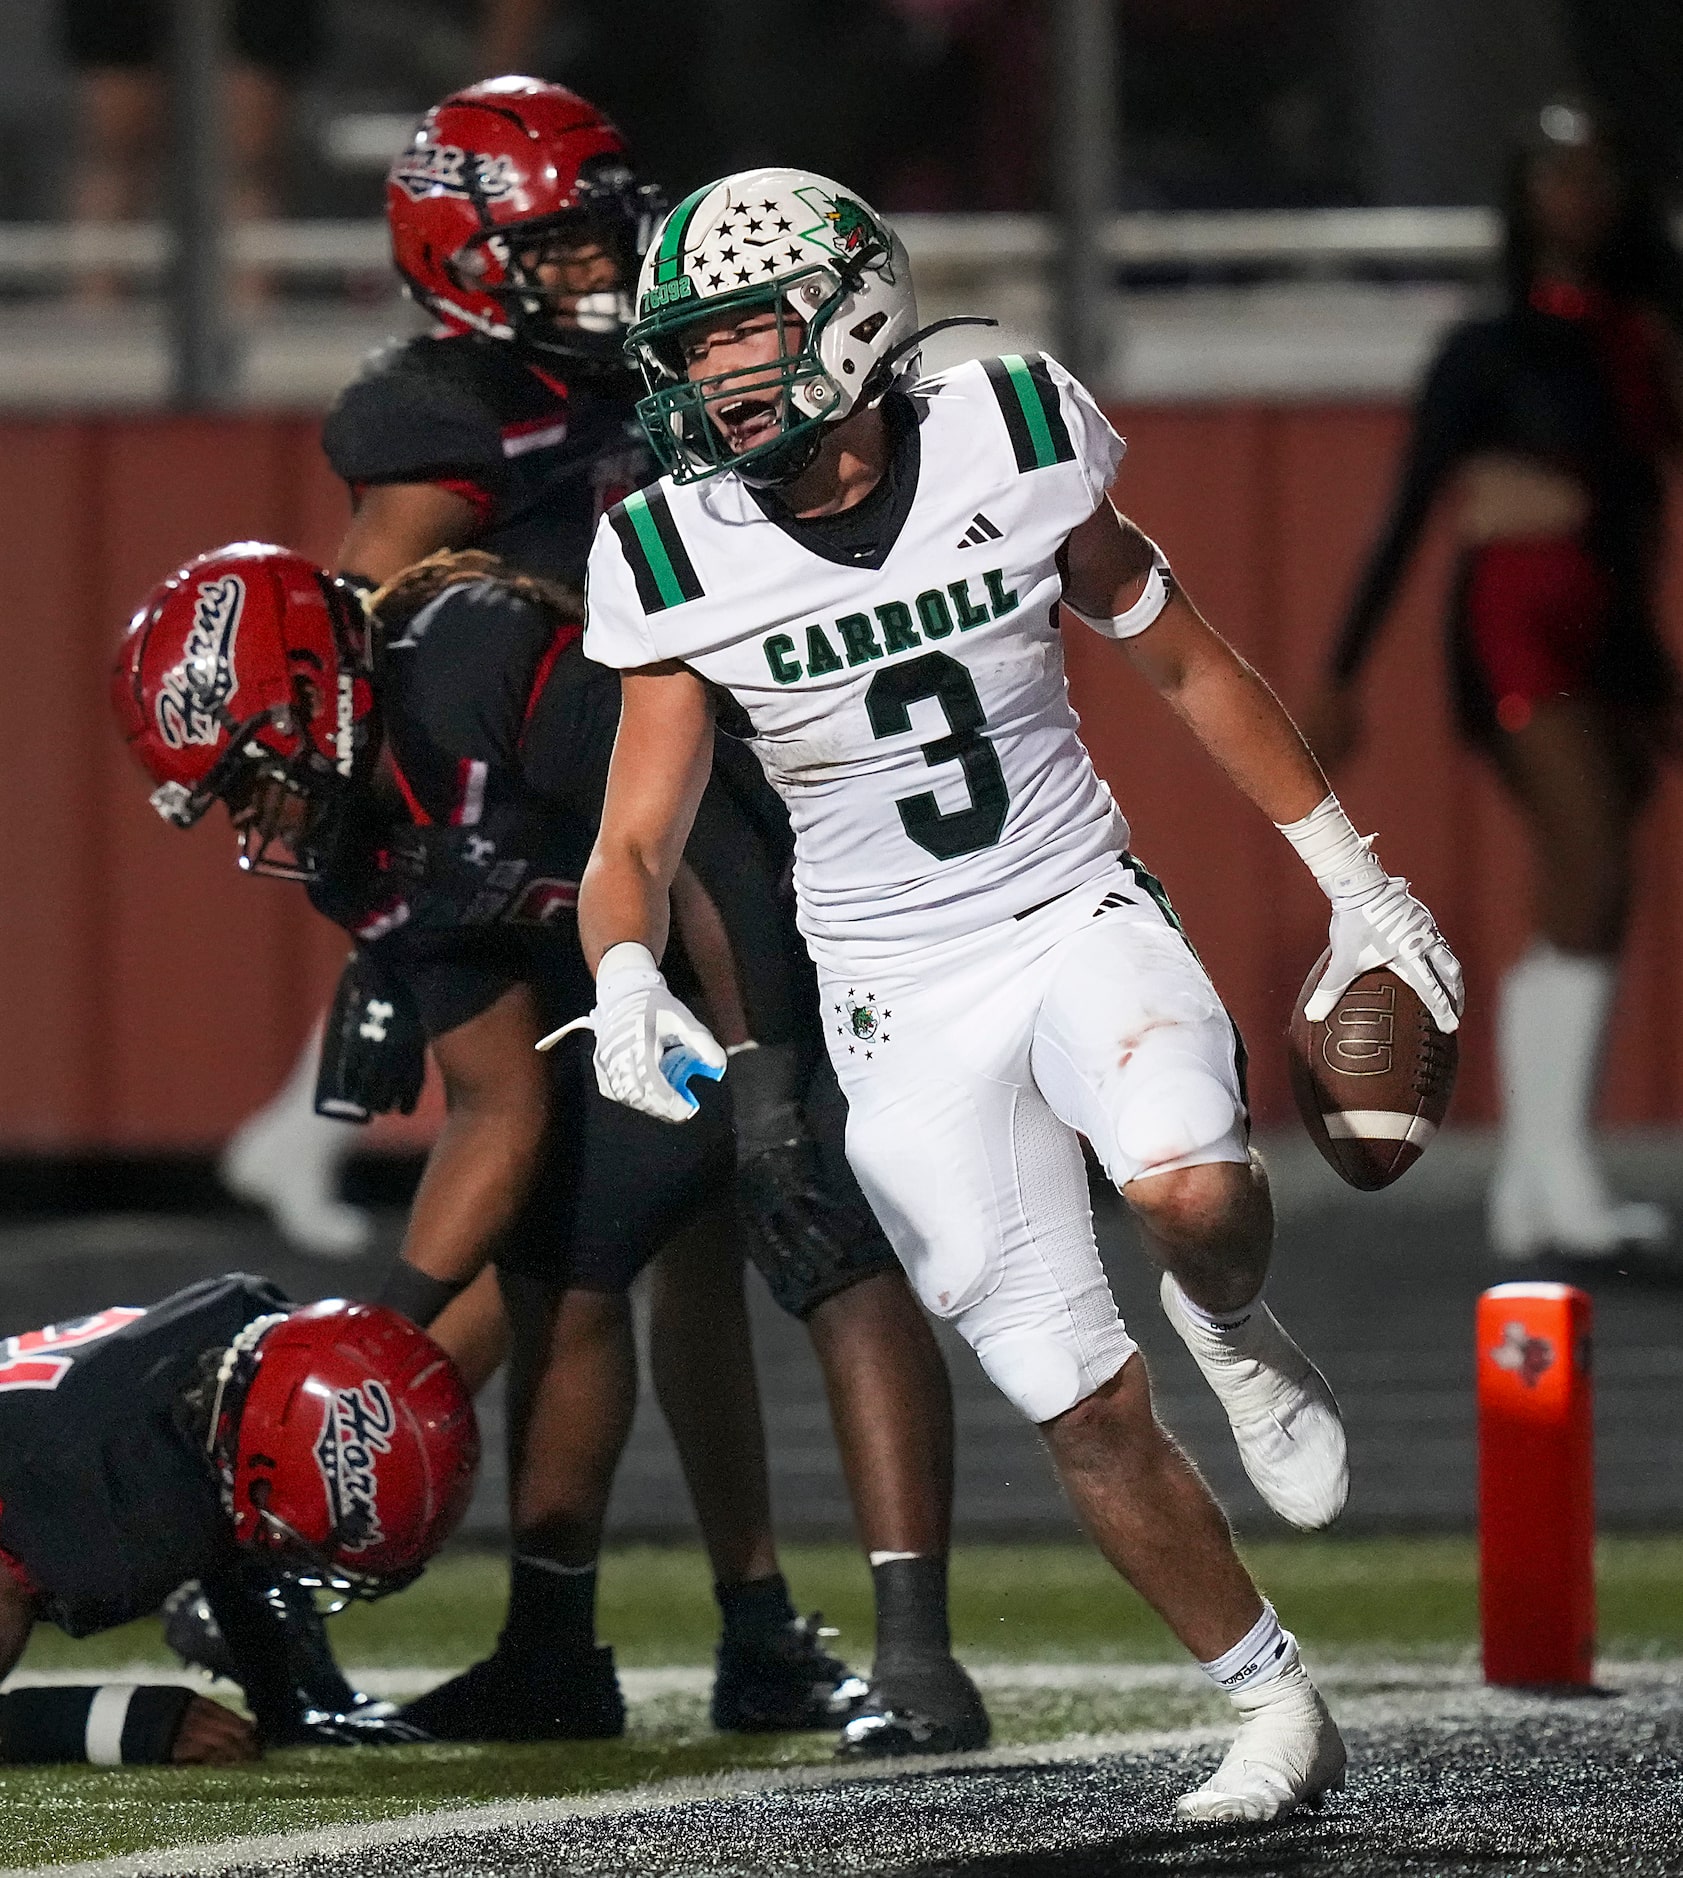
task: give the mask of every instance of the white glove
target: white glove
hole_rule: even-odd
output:
[[[599,963],[596,980],[597,1002],[590,1016],[576,1019],[540,1040],[536,1047],[546,1051],[571,1031],[587,1028],[595,1030],[594,1069],[601,1094],[623,1105],[666,1122],[683,1123],[696,1114],[699,1105],[686,1086],[696,1074],[717,1081],[725,1072],[726,1054],[709,1031],[670,991],[650,951],[639,943],[625,942],[608,949]]]
[[[1310,867],[1334,906],[1330,929],[1331,955],[1329,966],[1304,1009],[1310,1022],[1324,1019],[1353,980],[1369,970],[1387,966],[1419,995],[1442,1033],[1457,1030],[1464,999],[1462,970],[1426,907],[1408,891],[1408,881],[1388,875],[1371,850],[1371,839],[1357,836],[1335,796],[1330,795],[1306,819],[1280,828]]]

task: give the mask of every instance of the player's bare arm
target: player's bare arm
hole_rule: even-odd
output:
[[[434,483],[396,483],[367,488],[338,550],[337,571],[384,584],[404,568],[434,552],[465,546],[482,531],[480,514],[465,497]]]
[[[587,962],[595,972],[609,948],[628,941],[643,945],[658,960],[668,939],[670,892],[712,763],[713,707],[703,682],[680,664],[667,663],[624,673],[621,713],[599,831],[580,887],[579,927]]]
[[[595,1031],[594,1067],[602,1094],[659,1119],[681,1124],[698,1111],[686,1084],[696,1073],[716,1079],[725,1072],[726,1052],[704,1025],[669,991],[658,965],[668,936],[672,887],[713,762],[713,702],[702,681],[680,663],[667,662],[624,672],[621,712],[599,832],[580,885],[579,928],[586,959],[596,977],[597,1003],[586,1023]],[[572,1024],[542,1040],[538,1048],[549,1048]]]
[[[1294,822],[1309,814],[1328,794],[1328,782],[1284,708],[1260,675],[1205,621],[1177,582],[1162,610],[1147,628],[1122,642],[1133,665],[1164,698],[1245,795],[1277,824]],[[1154,563],[1151,541],[1106,501],[1068,538],[1066,599],[1083,616],[1120,617],[1140,600]]]
[[[1360,972],[1386,964],[1411,983],[1445,1033],[1457,1028],[1463,998],[1461,969],[1424,905],[1386,871],[1356,831],[1291,719],[1262,678],[1208,625],[1170,576],[1159,549],[1106,501],[1068,537],[1061,560],[1066,604],[1103,635],[1121,641],[1136,669],[1155,687],[1247,797],[1269,815],[1305,861],[1333,904],[1331,962],[1306,1010],[1312,1019],[1322,1018]]]

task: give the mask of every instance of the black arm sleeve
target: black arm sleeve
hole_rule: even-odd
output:
[[[469,479],[493,496],[503,488],[507,473],[500,432],[492,412],[468,391],[437,375],[389,368],[355,381],[341,394],[324,422],[321,443],[333,471],[350,484],[416,483],[454,477]]]
[[[102,1690],[98,1684],[24,1689],[0,1695],[0,1763],[21,1764],[83,1763],[92,1760],[108,1765],[164,1764],[170,1760],[180,1726],[193,1699],[192,1689],[171,1685],[112,1686],[120,1702],[119,1720],[90,1734],[89,1723]]]
[[[1332,675],[1341,685],[1354,677],[1371,649],[1437,497],[1456,463],[1474,447],[1489,392],[1489,353],[1480,328],[1463,327],[1452,335],[1432,366],[1416,405],[1412,432],[1392,506],[1339,633],[1332,659]]]

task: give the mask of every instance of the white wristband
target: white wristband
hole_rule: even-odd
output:
[[[662,980],[658,964],[650,950],[639,942],[619,942],[607,949],[599,961],[596,972],[599,1002],[602,997],[603,987],[609,979],[638,981],[644,986]]]
[[[1371,852],[1372,837],[1360,837],[1335,795],[1330,793],[1308,816],[1290,824],[1275,824],[1299,854],[1335,907],[1344,908],[1360,905],[1384,884],[1388,877],[1383,866]]]
[[[1174,591],[1174,580],[1166,558],[1155,543],[1146,538],[1153,557],[1141,596],[1130,608],[1118,615],[1100,619],[1086,614],[1064,600],[1070,611],[1094,632],[1109,639],[1120,640],[1136,636],[1154,622],[1167,604]]]

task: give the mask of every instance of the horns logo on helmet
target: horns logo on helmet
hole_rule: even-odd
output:
[[[520,188],[522,180],[511,157],[470,152],[456,145],[422,142],[400,156],[390,169],[390,181],[414,203],[436,194],[467,199],[476,192],[488,202],[504,201]],[[472,190],[469,183],[468,165],[473,164]]]
[[[388,1392],[378,1381],[370,1380],[358,1386],[332,1392],[313,1453],[326,1489],[333,1527],[345,1552],[356,1554],[386,1542],[378,1510],[378,1457],[389,1454],[397,1416]]]
[[[245,599],[245,585],[239,577],[229,575],[199,583],[192,622],[185,637],[182,660],[161,679],[154,709],[159,733],[167,747],[178,750],[188,744],[215,745],[223,732],[217,713],[238,693],[238,681],[234,665],[235,643]]]

